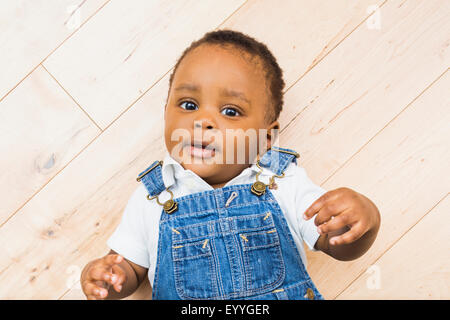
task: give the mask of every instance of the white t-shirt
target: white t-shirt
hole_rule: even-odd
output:
[[[157,248],[159,236],[159,222],[162,211],[162,206],[156,203],[156,199],[149,201],[146,197],[148,193],[144,185],[140,183],[128,202],[119,225],[108,240],[107,245],[113,250],[129,260],[148,269],[148,277],[151,285],[153,286],[157,256]],[[284,214],[298,250],[305,266],[307,262],[302,241],[306,243],[310,250],[315,251],[314,246],[320,235],[314,223],[314,218],[304,221],[303,214],[311,204],[327,191],[312,182],[307,175],[305,169],[291,162],[286,169],[284,178],[274,178],[278,188],[270,190],[274,196]],[[215,189],[191,170],[186,170],[167,152],[163,162],[162,171],[163,180],[166,187],[172,186],[171,189],[174,195],[174,199],[185,195]],[[226,186],[251,183],[255,182],[256,173],[260,171],[254,163],[224,185]],[[258,179],[267,184],[273,172],[264,167]],[[158,196],[161,203],[170,198],[170,194],[164,191]]]

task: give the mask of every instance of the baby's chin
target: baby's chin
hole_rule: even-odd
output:
[[[206,181],[211,179],[218,175],[223,169],[223,165],[215,163],[211,164],[205,163],[195,163],[192,161],[190,162],[181,162],[181,164],[184,168],[186,170],[190,170]]]

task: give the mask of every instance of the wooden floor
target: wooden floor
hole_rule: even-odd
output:
[[[135,178],[142,168],[163,156],[163,108],[168,88],[168,79],[177,58],[188,45],[208,31],[226,28],[242,31],[267,44],[284,71],[286,86],[280,145],[297,150],[301,155],[300,165],[304,167],[313,181],[328,190],[346,186],[366,195],[376,203],[382,215],[382,225],[376,242],[364,256],[352,262],[338,262],[320,252],[307,252],[309,273],[326,299],[450,299],[450,293],[450,94],[450,1],[446,0],[340,0],[336,1],[286,0],[168,1],[66,0],[41,1],[2,1],[0,15],[0,299],[85,299],[79,284],[80,271],[87,262],[108,252],[106,241],[119,222],[127,200],[138,185]],[[147,282],[130,299],[149,299],[149,287]]]

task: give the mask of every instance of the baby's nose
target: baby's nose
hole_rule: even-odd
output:
[[[194,121],[194,128],[202,128],[204,126],[205,129],[213,129],[213,126],[210,121],[204,120],[198,120]]]

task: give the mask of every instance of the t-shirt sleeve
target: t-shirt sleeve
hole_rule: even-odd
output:
[[[143,218],[144,208],[142,199],[146,199],[145,194],[140,186],[138,187],[130,198],[123,213],[120,223],[107,241],[107,245],[116,252],[132,262],[149,269],[149,256],[146,244],[147,235],[146,233],[144,220]]]
[[[298,177],[298,182],[296,194],[297,220],[299,224],[300,235],[311,251],[319,251],[314,248],[314,246],[320,235],[317,230],[317,227],[314,222],[315,216],[306,221],[303,217],[304,212],[319,198],[326,192],[326,190],[315,184],[308,176],[304,168],[300,167],[295,167],[295,170]]]

